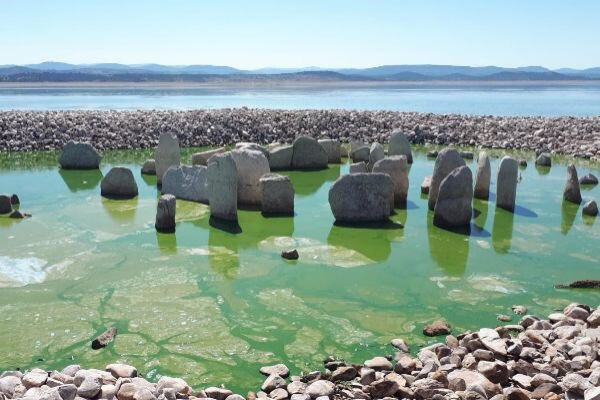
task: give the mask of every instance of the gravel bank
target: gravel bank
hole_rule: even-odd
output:
[[[420,113],[380,111],[310,110],[274,110],[240,108],[230,109],[182,111],[56,111],[39,112],[15,111],[0,112],[0,151],[23,151],[59,149],[70,140],[91,142],[98,150],[115,149],[150,148],[156,146],[160,132],[175,132],[182,147],[232,145],[239,142],[270,143],[276,141],[291,142],[296,135],[309,135],[317,138],[328,137],[344,141],[387,142],[390,132],[396,128],[404,129],[412,143],[450,144],[526,150],[542,150],[574,156],[600,160],[600,117],[509,117],[426,114]]]
[[[261,367],[259,372],[267,377],[261,387],[242,396],[218,385],[194,390],[182,379],[162,376],[156,384],[139,377],[135,367],[123,364],[110,364],[103,370],[83,369],[78,365],[68,366],[60,372],[36,369],[26,372],[10,371],[0,374],[0,398],[66,400],[85,399],[153,400],[197,399],[233,400],[258,399],[286,400],[377,399],[500,400],[541,399],[548,400],[567,399],[600,400],[600,308],[594,309],[586,305],[573,303],[560,312],[549,315],[547,319],[540,319],[532,315],[524,315],[517,324],[446,336],[445,341],[419,350],[416,357],[412,356],[408,345],[401,339],[395,339],[390,343],[398,352],[392,357],[375,357],[357,366],[329,357],[325,360],[323,369],[289,377],[291,371],[283,364]],[[423,330],[426,335],[447,334],[450,327],[441,320]],[[526,313],[526,307],[514,306],[514,313]],[[503,321],[509,317],[499,316]]]

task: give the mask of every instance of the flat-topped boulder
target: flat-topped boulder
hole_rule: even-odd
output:
[[[199,152],[192,154],[192,165],[202,165],[207,166],[209,158],[213,155],[223,153],[227,151],[225,147],[220,147],[215,149]]]
[[[146,175],[156,175],[156,164],[154,159],[149,159],[144,162],[144,163],[141,168],[141,174]]]
[[[157,180],[158,185],[162,185],[162,177],[169,167],[173,166],[178,167],[180,164],[180,154],[179,141],[175,135],[168,133],[162,133],[159,138],[159,142],[154,155]]]
[[[294,211],[294,196],[295,192],[289,177],[281,175],[268,173],[262,176],[260,179],[262,194],[262,213],[269,215],[293,215]]]
[[[516,192],[518,180],[518,163],[516,159],[505,155],[501,160],[499,164],[497,180],[496,206],[511,212],[515,210],[516,196]]]
[[[129,199],[138,196],[138,188],[133,175],[130,169],[123,167],[113,167],[103,178],[101,182],[101,195],[104,197],[114,199]]]
[[[579,181],[577,171],[573,164],[569,164],[567,168],[567,178],[563,192],[563,196],[564,200],[577,204],[579,204],[582,202],[582,198],[579,185]]]
[[[58,161],[62,169],[78,169],[82,170],[99,168],[101,157],[96,149],[91,144],[71,141],[69,141],[63,148]]]
[[[394,200],[392,206],[402,207],[402,208],[406,207],[407,201],[407,196],[409,187],[408,168],[408,163],[405,155],[396,155],[383,158],[375,163],[372,170],[373,173],[384,173],[389,175],[393,182]]]
[[[480,199],[487,200],[489,197],[489,192],[491,177],[491,168],[490,164],[489,157],[485,151],[479,152],[479,154],[475,180],[474,197]]]
[[[435,206],[433,224],[442,228],[449,229],[460,228],[469,226],[472,214],[473,182],[471,170],[466,166],[461,166],[451,171],[440,184],[438,196]]]
[[[232,221],[237,221],[237,212],[238,174],[236,164],[230,152],[219,154],[215,154],[209,160],[207,170],[207,186],[211,216],[220,219]]]
[[[230,152],[231,156],[235,162],[238,177],[237,178],[238,190],[237,199],[239,204],[243,205],[260,206],[262,199],[262,194],[260,182],[260,178],[265,174],[270,173],[269,162],[262,152],[248,149],[239,149]]]
[[[318,141],[313,138],[306,136],[300,136],[294,140],[293,145],[292,164],[292,168],[295,169],[315,170],[328,168],[328,155],[322,145],[318,143]]]
[[[373,167],[377,161],[382,160],[385,156],[385,152],[383,146],[379,143],[375,142],[371,145],[369,153],[369,162],[367,167],[369,171],[372,171]]]
[[[328,156],[328,163],[339,164],[341,161],[341,144],[339,140],[329,139],[319,139],[318,142],[324,149]]]
[[[291,169],[292,163],[293,150],[293,146],[289,145],[278,145],[270,150],[269,165],[271,170],[287,170]]]
[[[164,194],[171,194],[180,199],[197,202],[208,203],[207,178],[207,167],[200,165],[188,166],[184,165],[177,167],[170,167],[163,176],[161,191]]]
[[[389,175],[381,173],[358,173],[340,176],[334,183],[329,190],[329,203],[333,214],[337,222],[355,223],[384,221],[388,219],[391,213],[391,209],[390,205],[393,198],[393,182]]]
[[[464,161],[456,150],[452,148],[445,148],[438,153],[435,163],[428,196],[428,206],[430,210],[434,210],[438,195],[440,185],[444,178],[452,171],[457,168],[465,165]]]
[[[350,174],[357,173],[367,173],[368,171],[367,164],[363,161],[362,161],[350,164],[349,171]]]
[[[159,197],[157,207],[155,226],[155,228],[158,232],[165,233],[171,233],[175,232],[176,226],[175,220],[176,212],[176,199],[174,195],[170,194],[164,194]]]
[[[391,134],[388,149],[388,155],[391,156],[398,155],[402,155],[406,156],[407,162],[412,165],[413,160],[411,146],[407,136],[402,131],[398,130],[394,130]]]

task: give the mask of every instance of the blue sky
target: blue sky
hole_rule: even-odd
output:
[[[520,66],[541,65],[553,68],[600,66],[600,1],[536,0],[423,0],[419,1],[385,0],[267,0],[263,1],[205,0],[0,0],[0,64],[24,64],[49,60],[82,63],[100,62],[228,65],[240,68],[317,66],[328,67],[362,67],[389,64],[439,64]]]

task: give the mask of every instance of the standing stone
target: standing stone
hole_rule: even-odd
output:
[[[238,189],[237,199],[239,204],[257,206],[261,205],[262,195],[260,179],[264,174],[270,173],[269,162],[262,152],[256,150],[240,149],[229,152],[236,164]]]
[[[268,161],[270,157],[270,153],[268,149],[256,143],[244,142],[240,143],[237,143],[235,147],[236,150],[243,150],[241,149],[253,150],[261,152],[265,157]]]
[[[317,141],[325,150],[328,156],[328,163],[334,163],[339,164],[341,161],[341,144],[339,140],[329,139],[321,139]]]
[[[577,171],[574,165],[570,164],[567,168],[567,180],[564,189],[563,196],[564,200],[577,204],[579,204],[582,202],[582,198],[580,190],[578,176]]]
[[[368,172],[367,165],[365,162],[361,161],[362,162],[352,163],[349,168],[349,172],[350,174],[357,173],[366,173]]]
[[[353,163],[359,162],[363,162],[368,163],[369,161],[370,149],[368,146],[364,145],[355,145],[353,142],[352,146],[353,146],[350,151],[349,157],[350,157]]]
[[[20,204],[20,200],[17,194],[12,194],[10,198],[10,201],[12,205],[18,205]]]
[[[541,153],[537,158],[535,164],[539,166],[550,167],[551,165],[551,158],[549,154],[547,153]]]
[[[329,190],[329,202],[331,209],[336,221],[353,223],[362,222],[373,222],[385,220],[389,218],[391,211],[390,204],[393,197],[393,184],[389,175],[380,173],[357,173],[340,176],[334,183]]]
[[[154,159],[147,159],[142,166],[141,170],[141,174],[148,175],[156,175],[156,164]]]
[[[5,194],[1,195],[0,196],[0,214],[6,214],[11,212],[12,210],[11,200],[9,195],[3,195]]]
[[[503,209],[513,212],[515,207],[516,193],[518,178],[518,164],[517,160],[509,156],[505,156],[501,160],[499,165],[497,181],[497,193],[496,206]]]
[[[306,136],[302,136],[295,139],[293,143],[292,168],[295,169],[301,169],[314,170],[327,168],[328,164],[328,155],[324,148],[313,138]]]
[[[387,174],[391,177],[393,185],[394,199],[392,206],[406,207],[409,184],[407,159],[405,155],[396,155],[394,156],[386,157],[376,162],[372,171],[374,173],[378,172]]]
[[[176,199],[174,195],[170,194],[164,194],[159,197],[157,207],[155,227],[158,232],[165,233],[174,233],[176,225],[175,223],[176,207]]]
[[[589,174],[582,176],[579,180],[580,185],[597,185],[599,181],[598,182],[598,178],[594,175],[590,173]]]
[[[592,200],[590,200],[585,203],[583,207],[582,212],[584,215],[592,216],[596,216],[598,213],[598,209],[596,201]]]
[[[207,167],[199,165],[191,166],[183,166],[177,167],[170,167],[163,176],[163,180],[161,190],[162,194],[171,194],[180,199],[197,202],[208,203],[208,195],[206,187],[207,181],[206,177],[207,173]]]
[[[474,196],[476,198],[486,200],[489,198],[489,192],[491,176],[491,168],[489,158],[486,152],[482,150],[479,154],[475,183]]]
[[[59,160],[60,168],[67,169],[95,169],[99,168],[101,158],[98,152],[91,144],[69,141],[63,148]]]
[[[276,146],[270,151],[269,164],[271,170],[287,170],[291,169],[293,151],[293,147],[290,145],[283,146]]]
[[[448,174],[456,168],[466,165],[464,161],[456,150],[452,148],[446,148],[439,152],[436,159],[429,192],[428,203],[429,210],[434,210],[438,195],[439,188],[442,181]]]
[[[216,154],[211,157],[208,162],[207,175],[208,194],[210,211],[213,217],[232,221],[237,221],[237,207],[238,179],[236,164],[230,152],[220,154]]]
[[[294,211],[294,190],[290,178],[286,176],[275,174],[265,174],[260,179],[262,195],[262,212],[265,214],[270,214],[293,215]]]
[[[384,158],[385,154],[383,146],[379,143],[376,142],[371,145],[370,149],[369,156],[368,170],[371,171],[376,162]]]
[[[206,166],[208,165],[208,161],[211,156],[215,154],[220,154],[226,152],[226,148],[225,147],[221,147],[219,148],[205,151],[192,154],[192,165],[202,165]]]
[[[113,167],[106,176],[104,176],[101,182],[101,195],[104,197],[116,199],[129,199],[138,196],[138,188],[132,173],[128,168],[122,167]]]
[[[473,182],[471,170],[466,166],[462,166],[455,169],[448,174],[440,184],[438,196],[435,206],[433,224],[442,228],[457,228],[469,226],[472,214]]]
[[[410,142],[405,134],[399,130],[396,130],[392,132],[389,143],[388,151],[388,155],[392,156],[395,155],[402,155],[406,156],[408,164],[412,164],[413,160]]]
[[[173,166],[178,167],[180,164],[180,152],[179,143],[177,137],[169,133],[162,133],[159,138],[159,143],[154,156],[156,168],[157,184],[161,186],[163,176],[169,167]]]
[[[423,180],[421,184],[421,193],[426,195],[429,194],[431,183],[432,176],[426,176]]]

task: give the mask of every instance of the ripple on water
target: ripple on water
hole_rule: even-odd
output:
[[[35,257],[19,258],[13,258],[4,256],[0,256],[0,287],[14,287],[23,286],[34,283],[40,283],[44,281],[46,277],[46,273],[44,268],[47,264],[46,260],[40,259]]]

